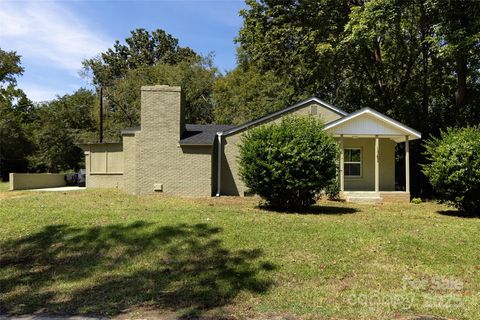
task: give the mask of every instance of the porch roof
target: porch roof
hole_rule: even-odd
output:
[[[385,115],[368,107],[359,110],[339,119],[329,123],[324,128],[335,136],[343,135],[346,136],[361,137],[376,136],[387,137],[397,142],[401,142],[405,141],[405,136],[409,136],[409,140],[421,139],[421,133]]]

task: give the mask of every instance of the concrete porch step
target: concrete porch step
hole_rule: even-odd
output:
[[[343,194],[343,198],[347,201],[345,202],[370,204],[381,203],[384,201],[378,192],[366,192],[356,191],[354,192],[344,192]]]
[[[373,204],[382,203],[383,201],[384,200],[380,197],[347,197],[345,198],[346,202],[356,203],[365,204]]]

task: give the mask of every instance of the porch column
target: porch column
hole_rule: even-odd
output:
[[[340,192],[343,192],[344,190],[344,141],[343,134],[341,134],[340,137],[340,161],[339,176]]]
[[[375,137],[375,192],[379,192],[379,138],[377,134]]]
[[[405,190],[406,192],[410,192],[410,170],[409,151],[409,137],[407,134],[405,137]]]

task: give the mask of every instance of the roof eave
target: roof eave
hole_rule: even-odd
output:
[[[84,148],[88,148],[92,146],[97,146],[114,145],[121,145],[124,143],[122,142],[95,142],[91,143],[78,143],[74,145],[84,150],[86,149]]]
[[[185,146],[195,146],[212,147],[213,145],[213,143],[186,143],[178,142],[178,145],[182,147]]]

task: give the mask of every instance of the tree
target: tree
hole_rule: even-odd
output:
[[[26,124],[31,120],[33,110],[32,103],[26,96],[24,92],[16,87],[17,82],[16,78],[22,75],[24,70],[20,63],[21,57],[13,51],[9,52],[0,49],[0,180],[8,178],[8,173],[13,171],[20,172],[24,172],[27,168],[26,156],[31,152],[31,144],[29,140],[28,128]]]
[[[89,90],[85,89],[80,89],[70,95],[65,95],[54,100],[43,104],[36,108],[36,119],[32,125],[33,129],[32,139],[34,144],[34,153],[28,157],[30,169],[36,171],[58,172],[72,170],[77,170],[83,167],[83,151],[77,146],[85,132],[93,132],[96,128],[92,110],[98,102],[95,94]]]
[[[292,0],[284,1],[277,0],[269,1],[261,1],[247,0],[248,9],[242,10],[240,14],[244,18],[244,23],[237,40],[243,53],[264,72],[271,71],[281,78],[286,79],[298,94],[305,96],[317,95],[323,98],[330,98],[335,91],[336,81],[335,69],[342,61],[342,55],[335,50],[341,40],[341,36],[351,8],[347,1],[328,0],[314,1],[296,1]]]
[[[471,214],[480,214],[480,127],[468,127],[456,129],[448,129],[442,132],[439,138],[434,137],[426,142],[426,155],[430,163],[423,166],[423,171],[428,178],[441,200],[451,203],[459,209]]]
[[[26,157],[31,153],[33,147],[30,140],[30,131],[28,126],[28,122],[32,117],[31,111],[32,103],[21,90],[13,88],[13,86],[9,86],[6,90],[2,90],[0,97],[0,180],[8,180],[8,174],[11,172],[26,172],[28,165]],[[24,113],[22,110],[28,110]]]
[[[89,59],[83,61],[85,75],[91,73],[93,77],[92,80],[93,84],[97,86],[108,87],[113,81],[125,77],[128,71],[134,69],[141,67],[154,65],[158,63],[176,64],[182,61],[195,59],[197,55],[191,48],[179,46],[178,40],[171,35],[160,29],[155,30],[151,33],[144,29],[131,30],[131,36],[125,39],[125,45],[116,40],[113,47],[102,53],[97,57]]]
[[[262,126],[249,130],[242,139],[239,161],[240,167],[240,176],[250,190],[265,199],[270,206],[282,209],[290,209],[297,210],[306,208],[314,203],[321,190],[328,186],[335,177],[336,173],[338,148],[337,144],[331,136],[323,130],[323,126],[319,120],[313,117],[288,117],[283,119],[281,123]]]
[[[435,27],[436,31],[435,38],[436,43],[441,49],[441,53],[445,55],[453,64],[456,77],[455,102],[454,114],[469,117],[464,110],[471,99],[471,92],[469,95],[471,84],[468,78],[478,79],[478,67],[480,63],[480,41],[479,37],[480,29],[480,6],[477,1],[463,0],[452,1],[446,0],[431,1],[438,11],[438,21]],[[457,125],[460,121],[457,118]]]
[[[294,100],[294,90],[282,81],[271,72],[261,72],[253,65],[240,65],[236,69],[217,79],[213,87],[213,99],[215,103],[215,107],[213,111],[215,122],[226,124],[240,124],[257,118],[286,107]]]
[[[14,51],[9,52],[5,51],[0,48],[0,82],[2,86],[6,83],[16,86],[16,77],[21,76],[24,70],[20,63],[21,57]]]

